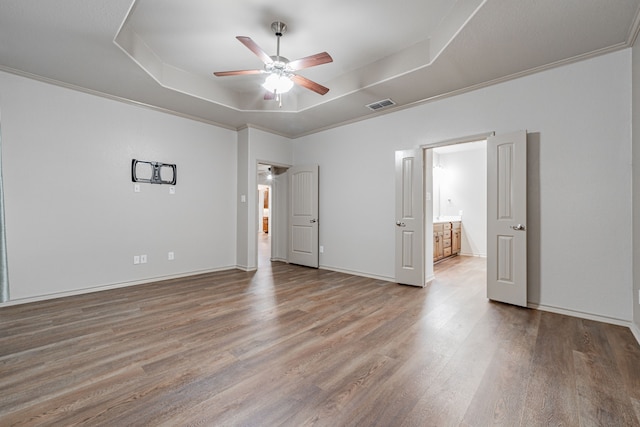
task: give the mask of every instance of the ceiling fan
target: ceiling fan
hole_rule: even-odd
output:
[[[268,74],[263,86],[267,91],[264,99],[278,99],[281,94],[290,90],[296,84],[322,95],[326,94],[330,89],[295,73],[299,70],[332,62],[333,60],[327,51],[292,61],[280,55],[280,39],[287,29],[286,23],[276,21],[270,25],[277,38],[277,52],[275,56],[269,56],[250,37],[240,36],[235,37],[264,62],[264,68],[262,69],[215,72],[213,74],[219,77],[239,75],[262,74]]]

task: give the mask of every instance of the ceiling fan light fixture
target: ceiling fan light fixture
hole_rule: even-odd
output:
[[[265,66],[261,69],[214,72],[214,75],[219,77],[239,75],[261,74],[265,73],[270,74],[262,85],[268,92],[264,99],[279,99],[279,95],[287,92],[296,84],[324,96],[330,89],[323,86],[296,73],[297,71],[308,68],[332,62],[333,60],[327,52],[320,53],[291,61],[280,55],[280,39],[287,29],[286,24],[276,20],[271,27],[277,37],[277,52],[275,56],[270,56],[249,37],[241,36],[235,38],[262,60]]]
[[[288,92],[293,87],[294,83],[287,75],[281,75],[274,73],[268,76],[262,86],[268,91],[273,93],[280,94]]]

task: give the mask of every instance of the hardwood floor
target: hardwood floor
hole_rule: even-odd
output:
[[[627,328],[490,302],[484,296],[484,259],[457,257],[436,265],[437,281],[422,289],[329,271],[268,262],[255,272],[228,271],[0,309],[0,425],[83,425],[100,426],[156,425],[331,426],[519,426],[640,426],[640,348]]]

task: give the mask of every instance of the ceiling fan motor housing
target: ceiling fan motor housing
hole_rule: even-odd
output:
[[[271,24],[271,28],[277,37],[279,37],[286,33],[287,29],[287,25],[284,23],[280,21],[276,21]]]

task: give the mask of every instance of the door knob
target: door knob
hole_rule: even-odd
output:
[[[404,222],[396,221],[396,225],[400,227],[406,227],[406,224]]]
[[[310,223],[316,223],[317,221],[317,219],[312,219],[311,218]]]
[[[526,230],[526,227],[522,224],[518,224],[514,226],[511,226],[511,228],[518,231],[522,231]]]

